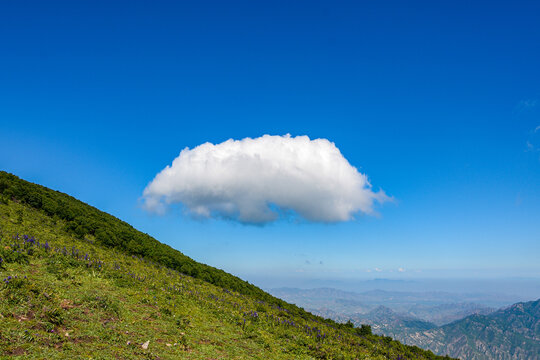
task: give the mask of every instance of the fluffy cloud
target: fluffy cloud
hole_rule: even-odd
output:
[[[232,219],[242,223],[263,224],[277,220],[280,216],[291,212],[310,222],[338,222],[351,220],[357,213],[372,214],[375,201],[381,203],[389,199],[382,190],[374,193],[366,175],[361,173],[345,159],[335,144],[325,139],[311,139],[306,136],[275,136],[265,135],[259,138],[231,139],[219,144],[206,143],[191,149],[185,148],[172,163],[160,172],[144,190],[143,201],[145,208],[151,211],[162,213],[172,204],[180,203],[187,212],[194,216]]]

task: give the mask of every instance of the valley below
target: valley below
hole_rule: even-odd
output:
[[[483,360],[496,359],[500,360],[539,359],[540,349],[540,300],[510,304],[516,297],[511,295],[495,294],[466,294],[439,292],[413,292],[374,290],[357,293],[328,288],[311,289],[277,288],[269,291],[274,295],[282,298],[318,315],[342,322],[350,321],[357,326],[364,324],[370,325],[374,333],[394,338],[408,345],[414,345],[431,350],[440,355],[448,355],[465,360]]]

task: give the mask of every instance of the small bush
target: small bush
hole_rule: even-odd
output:
[[[8,246],[2,249],[0,249],[0,256],[3,260],[3,262],[8,263],[28,264],[29,263],[28,254],[20,249],[13,249]]]
[[[52,309],[47,309],[45,312],[45,318],[49,323],[54,325],[57,326],[63,324],[64,320],[61,312],[58,308],[54,308]]]
[[[113,313],[118,316],[120,313],[120,308],[117,302],[113,299],[112,299],[105,295],[96,295],[91,294],[83,296],[83,301],[90,305],[90,306],[94,308],[103,310],[107,312]]]
[[[366,324],[362,324],[360,328],[356,328],[355,332],[359,335],[364,336],[372,335],[372,330],[371,326]]]
[[[180,329],[184,330],[185,329],[189,326],[190,322],[190,320],[188,316],[183,315],[179,315],[176,321],[176,326]]]

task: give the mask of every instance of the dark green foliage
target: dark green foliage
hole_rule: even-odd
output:
[[[354,328],[354,323],[350,320],[349,320],[343,325],[346,327],[351,329]]]
[[[372,330],[370,325],[362,324],[360,328],[356,328],[355,332],[359,335],[363,336],[372,335]]]

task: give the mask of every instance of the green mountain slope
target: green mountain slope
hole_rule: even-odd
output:
[[[442,327],[411,335],[407,342],[427,348],[439,353],[447,353],[464,360],[518,360],[522,359],[535,360],[540,359],[540,300],[516,304],[488,315],[472,315]]]
[[[63,221],[65,231],[80,239],[91,235],[96,243],[155,261],[170,268],[217,285],[229,288],[244,294],[277,301],[258,288],[246,282],[223,271],[207,265],[196,262],[178,251],[135,229],[127,223],[82,202],[66,194],[35,184],[22,180],[11,174],[0,171],[0,194],[6,199],[12,199],[29,206],[43,211],[46,215]]]
[[[273,297],[260,289],[218,269],[199,263],[115,218],[64,194],[24,181],[0,171],[0,330],[0,358],[41,359],[45,358],[138,359],[386,359],[442,359],[415,346],[406,346],[389,338],[372,335],[368,331],[315,316],[295,306]]]

